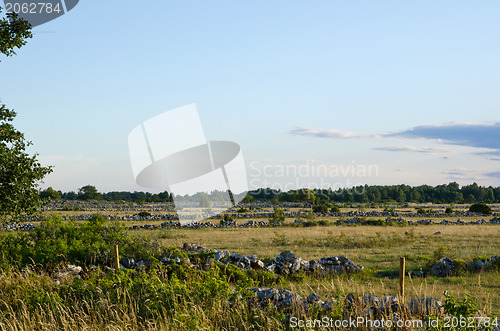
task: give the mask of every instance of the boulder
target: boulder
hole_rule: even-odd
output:
[[[295,259],[295,255],[289,251],[285,251],[281,253],[276,257],[277,262],[278,261],[284,263],[293,263],[293,262]]]
[[[438,316],[444,313],[443,306],[441,300],[434,298],[423,298],[419,299],[415,299],[410,301],[408,305],[411,313],[415,315],[434,315]]]
[[[441,277],[445,277],[453,275],[456,271],[457,263],[451,259],[447,258],[448,257],[444,257],[439,260],[441,261],[437,263],[432,266],[430,273],[435,276]]]
[[[134,267],[136,263],[134,259],[132,258],[123,258],[118,262],[125,268],[129,269]]]

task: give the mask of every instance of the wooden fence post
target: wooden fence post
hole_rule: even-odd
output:
[[[120,266],[119,257],[119,251],[117,243],[115,246],[115,260],[116,270],[118,270]]]
[[[400,260],[399,281],[400,279],[400,297],[401,303],[403,303],[404,305],[405,297],[404,287],[405,279],[405,257],[401,257]]]

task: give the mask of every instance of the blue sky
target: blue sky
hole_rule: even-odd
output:
[[[378,171],[365,176],[354,174],[325,178],[301,177],[299,183],[312,187],[322,179],[324,183],[340,186],[352,184],[439,184],[456,181],[462,184],[500,185],[499,98],[500,82],[499,1],[421,1],[412,3],[396,1],[150,1],[145,4],[123,0],[119,1],[82,1],[66,15],[35,28],[33,38],[13,57],[0,59],[0,101],[18,112],[15,124],[34,144],[29,151],[39,153],[40,160],[55,167],[42,186],[69,191],[91,183],[101,191],[120,190],[145,190],[134,182],[128,154],[127,136],[133,128],[147,119],[173,108],[196,102],[207,139],[235,141],[241,145],[252,187],[266,183],[292,187],[298,177],[277,171],[265,178],[258,169],[320,165],[335,168],[376,166]]]

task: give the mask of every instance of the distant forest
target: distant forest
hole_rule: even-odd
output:
[[[265,201],[276,203],[283,202],[304,202],[313,204],[332,203],[336,202],[343,203],[355,202],[360,203],[408,202],[423,203],[452,203],[456,204],[465,203],[500,203],[500,187],[482,187],[474,183],[470,185],[460,187],[458,183],[453,183],[435,186],[423,185],[414,187],[407,185],[375,186],[359,186],[347,189],[332,190],[328,189],[302,189],[285,192],[268,188],[255,190],[248,193],[242,202]],[[56,191],[50,188],[40,192],[41,197],[56,200],[94,200],[142,202],[173,202],[173,195],[166,191],[161,193],[137,192],[116,192],[100,193],[94,186],[88,185],[79,189],[77,193]],[[215,197],[221,193],[215,191],[208,195]],[[189,198],[193,200],[201,199],[199,195]]]

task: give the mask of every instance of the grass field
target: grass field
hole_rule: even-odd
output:
[[[406,257],[406,272],[405,301],[430,297],[444,300],[445,290],[460,300],[471,294],[477,303],[480,317],[492,314],[500,317],[500,272],[498,268],[480,272],[461,271],[458,275],[449,277],[417,276],[414,272],[427,272],[441,256],[468,262],[478,257],[487,258],[497,255],[500,250],[500,224],[466,225],[413,225],[389,223],[385,226],[361,225],[335,225],[335,221],[351,216],[303,216],[304,224],[294,224],[296,217],[288,217],[281,226],[257,227],[158,228],[153,230],[130,230],[102,217],[94,216],[87,220],[92,211],[52,211],[44,211],[45,215],[86,216],[77,221],[64,221],[59,218],[48,218],[31,232],[0,230],[0,243],[2,247],[0,278],[0,329],[31,329],[50,330],[56,324],[60,330],[87,329],[91,330],[112,329],[219,330],[247,329],[260,330],[287,329],[284,311],[256,307],[245,299],[233,301],[234,294],[248,296],[247,289],[256,286],[289,289],[305,298],[314,292],[324,298],[338,298],[339,304],[328,315],[345,319],[344,300],[350,292],[356,297],[369,293],[382,297],[399,295],[399,257]],[[364,268],[363,272],[348,274],[295,273],[287,276],[256,270],[243,271],[232,265],[213,265],[207,269],[200,264],[208,255],[203,253],[190,255],[194,268],[185,260],[170,266],[160,265],[146,269],[128,269],[117,272],[114,268],[114,244],[120,245],[120,256],[156,263],[170,252],[187,255],[171,246],[183,246],[185,242],[200,245],[208,249],[257,256],[266,263],[285,250],[307,260],[343,255]],[[81,278],[57,281],[54,271],[68,263],[73,263],[83,267]],[[157,206],[139,205],[132,211],[104,210],[101,215],[133,215],[141,211],[161,213]],[[305,310],[299,306],[287,311],[295,316],[322,317],[328,312],[321,310]],[[443,219],[473,221],[483,218],[488,221],[493,218],[455,215],[435,215],[431,218],[437,223]],[[415,214],[414,209],[406,207],[396,209],[408,221],[416,221],[430,216]],[[161,224],[164,220],[143,219],[120,222],[124,225]],[[239,225],[252,218],[234,218]],[[365,219],[384,219],[384,216],[374,217],[365,215]],[[413,312],[411,318],[425,318]],[[34,270],[28,275],[22,267]],[[341,211],[360,211],[359,207]],[[256,222],[268,219],[253,218]],[[211,219],[217,225],[220,219]]]
[[[401,227],[389,226],[336,226],[257,228],[196,229],[143,230],[137,233],[156,240],[165,245],[181,246],[185,242],[198,244],[210,249],[223,250],[246,255],[256,255],[260,258],[274,258],[282,251],[289,250],[296,255],[309,260],[329,256],[344,255],[357,264],[365,266],[364,276],[341,276],[330,279],[310,279],[306,282],[293,282],[289,285],[304,293],[309,293],[313,290],[326,295],[339,291],[363,293],[372,293],[380,296],[398,295],[398,278],[399,258],[405,256],[407,261],[407,272],[424,269],[437,259],[444,256],[469,261],[476,257],[497,255],[500,250],[500,227],[495,225],[452,225],[446,226],[430,225]],[[470,273],[459,276],[440,278],[431,276],[424,278],[408,277],[406,293],[408,298],[427,297],[442,297],[443,292],[447,290],[457,295],[470,294],[476,297],[481,308],[488,312],[500,313],[500,274],[496,272]]]

